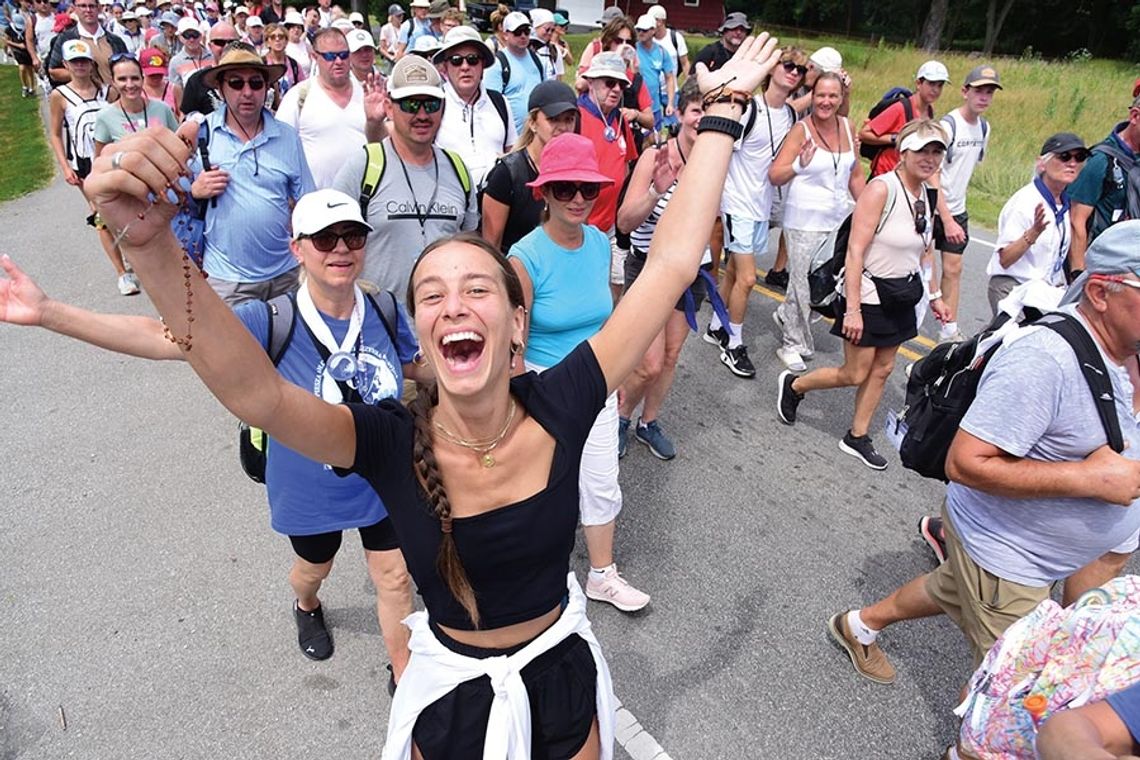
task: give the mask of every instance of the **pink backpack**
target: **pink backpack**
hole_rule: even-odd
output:
[[[1090,590],[1067,609],[1050,600],[1042,601],[1034,611],[1008,628],[991,649],[970,680],[967,697],[955,712],[962,720],[958,749],[962,757],[974,757],[980,760],[1035,760],[1034,744],[1038,725],[1052,713],[1095,701],[1140,681],[1140,576],[1122,576],[1102,588]],[[1044,713],[1035,717],[1025,706],[1028,697],[1031,705],[1039,705],[1044,697]]]

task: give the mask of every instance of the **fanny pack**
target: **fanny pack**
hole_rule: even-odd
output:
[[[890,311],[913,308],[923,297],[923,282],[919,272],[915,272],[907,276],[886,278],[877,277],[865,272],[866,276],[872,281],[879,297],[881,307],[885,310]]]

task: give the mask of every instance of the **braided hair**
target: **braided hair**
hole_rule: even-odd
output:
[[[407,406],[414,419],[413,463],[435,516],[439,518],[442,536],[435,568],[446,583],[453,596],[465,610],[477,629],[481,623],[475,594],[461,561],[452,533],[452,509],[433,448],[432,411],[439,401],[438,385],[433,382],[427,385],[417,384],[417,397]],[[521,284],[516,273],[501,252],[477,234],[468,232],[442,238],[428,245],[417,259],[411,271],[405,302],[410,316],[414,319],[416,308],[414,293],[415,273],[420,263],[431,252],[447,244],[458,243],[470,245],[491,256],[501,270],[509,302],[514,307],[524,307],[525,303]]]

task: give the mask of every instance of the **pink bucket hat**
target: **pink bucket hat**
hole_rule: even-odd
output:
[[[614,180],[600,171],[596,151],[592,142],[584,136],[574,133],[563,133],[547,143],[541,154],[539,177],[526,185],[534,191],[536,197],[540,197],[542,186],[548,183],[565,181],[574,182],[595,182],[607,185],[614,184]]]

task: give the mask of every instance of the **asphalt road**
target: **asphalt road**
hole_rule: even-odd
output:
[[[237,462],[235,423],[181,363],[151,363],[108,353],[38,330],[0,325],[0,626],[0,760],[169,758],[378,757],[388,709],[384,652],[359,544],[350,536],[322,595],[338,648],[330,662],[309,662],[297,651],[286,574],[292,557],[287,541],[269,530],[263,488],[244,477]],[[618,696],[643,730],[627,748],[636,760],[667,754],[674,758],[935,758],[953,737],[955,693],[968,674],[968,650],[955,628],[942,618],[901,626],[881,639],[900,672],[895,686],[881,686],[859,679],[825,632],[829,614],[873,600],[934,564],[914,531],[918,517],[938,507],[942,486],[903,470],[892,452],[889,470],[875,474],[836,448],[849,423],[853,390],[813,394],[803,402],[795,429],[775,418],[776,343],[769,294],[757,292],[745,333],[759,371],[755,381],[736,380],[719,362],[714,348],[693,337],[686,346],[663,422],[681,452],[674,462],[660,462],[635,442],[621,469],[627,504],[619,522],[618,557],[625,576],[654,596],[650,609],[632,616],[592,602],[591,617],[609,660]],[[146,297],[121,298],[77,192],[59,182],[40,193],[0,206],[1,251],[10,253],[51,295],[95,310],[152,314]],[[984,265],[990,249],[974,244],[966,257],[965,328],[985,322]],[[841,344],[819,323],[815,366],[839,362]],[[901,371],[890,379],[883,407],[898,406],[902,391]],[[573,563],[582,572],[587,564],[581,541]]]

